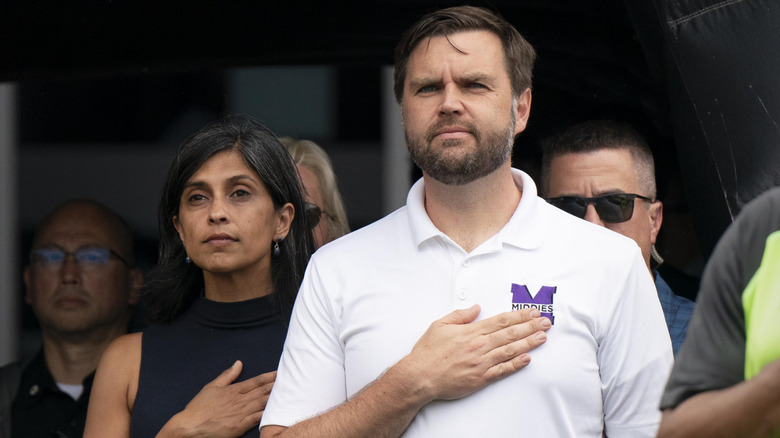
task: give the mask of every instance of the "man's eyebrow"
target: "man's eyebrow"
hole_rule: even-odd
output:
[[[68,251],[62,246],[56,243],[44,243],[36,246],[33,250],[38,250],[42,249],[47,250],[60,250],[66,252]],[[101,248],[106,248],[106,245],[95,242],[90,242],[79,245],[76,249],[76,251],[84,249]]]
[[[606,189],[598,192],[593,195],[596,196],[611,195],[618,194],[624,194],[629,193],[622,189],[615,188],[613,189]]]
[[[418,88],[424,86],[435,85],[439,85],[442,83],[441,79],[436,79],[429,77],[423,77],[421,78],[416,78],[410,79],[410,86],[414,88]]]
[[[456,78],[456,82],[460,84],[466,83],[481,82],[491,83],[494,79],[493,75],[482,72],[475,72],[461,75]],[[410,79],[410,87],[415,88],[420,88],[424,86],[437,85],[441,85],[442,81],[440,78],[424,77],[414,78]]]
[[[480,72],[471,73],[458,76],[457,79],[460,82],[468,82],[466,83],[475,82],[489,82],[493,80],[493,76],[486,73]]]

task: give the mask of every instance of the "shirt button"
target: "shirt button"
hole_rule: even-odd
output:
[[[467,268],[470,267],[471,263],[468,259],[463,262],[463,267]]]
[[[457,295],[460,300],[464,300],[466,299],[468,294],[466,290],[460,290]]]

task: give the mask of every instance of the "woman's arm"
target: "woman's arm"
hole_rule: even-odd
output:
[[[173,416],[158,433],[157,438],[180,437],[239,437],[252,428],[257,428],[260,421],[276,376],[276,371],[262,374],[238,383],[231,383],[240,375],[243,365],[241,361],[236,361],[233,366],[222,373],[214,380],[203,387],[199,393],[188,403],[184,410]]]
[[[104,352],[95,375],[90,397],[84,437],[129,437],[131,412],[137,391],[140,367],[142,333],[135,333],[122,336],[114,340]]]
[[[158,437],[219,436],[230,437],[240,436],[251,428],[258,426],[276,375],[275,371],[262,374],[238,383],[232,383],[240,375],[243,365],[239,360],[233,366],[222,373],[214,380],[206,385],[187,405],[185,409],[171,418],[159,432]],[[137,333],[116,338],[103,354],[93,384],[84,437],[129,437],[131,415],[138,387],[141,352],[141,334]]]

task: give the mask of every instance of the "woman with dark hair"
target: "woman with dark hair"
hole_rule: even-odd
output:
[[[305,218],[305,206],[293,160],[272,132],[260,124],[242,116],[229,116],[202,129],[183,142],[169,170],[159,209],[160,246],[158,266],[151,272],[142,293],[152,325],[142,332],[117,338],[105,352],[96,374],[89,409],[85,436],[258,436],[257,427],[271,389],[284,340],[289,314],[313,247],[311,229]]]

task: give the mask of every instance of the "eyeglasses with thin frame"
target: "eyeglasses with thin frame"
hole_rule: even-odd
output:
[[[656,202],[651,199],[637,194],[621,193],[615,193],[613,194],[606,194],[590,198],[574,196],[564,196],[545,199],[551,204],[579,218],[584,218],[586,214],[588,205],[593,204],[596,211],[603,222],[608,223],[621,223],[630,220],[634,212],[635,199],[639,199],[651,203]]]
[[[72,255],[76,264],[83,268],[92,269],[107,265],[111,256],[115,257],[128,267],[133,267],[130,263],[116,252],[108,248],[96,247],[86,247],[70,252],[57,248],[45,248],[32,250],[30,254],[31,262],[46,268],[58,268],[63,265],[68,257]]]

